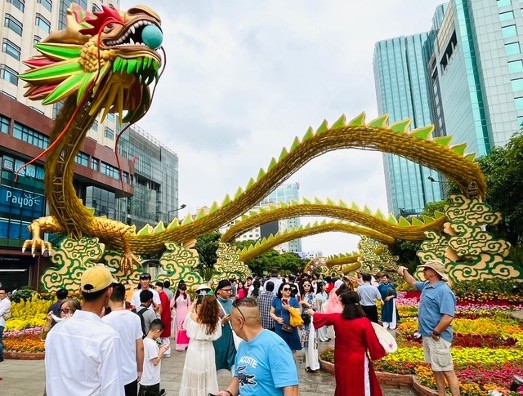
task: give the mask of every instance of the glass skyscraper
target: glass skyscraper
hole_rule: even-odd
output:
[[[399,37],[381,41],[376,44],[374,54],[374,71],[379,115],[389,114],[389,122],[393,123],[408,118],[412,119],[411,129],[433,124],[426,69],[426,56],[424,56],[424,48],[429,38],[429,32],[405,37]],[[422,212],[427,203],[442,199],[442,183],[433,183],[427,178],[432,174],[435,179],[439,179],[435,172],[396,155],[388,154],[383,154],[388,206],[389,211],[397,215],[408,215]]]

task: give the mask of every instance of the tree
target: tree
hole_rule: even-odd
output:
[[[198,237],[195,247],[199,254],[200,260],[202,267],[213,267],[217,260],[216,252],[218,247],[219,240],[222,234],[218,232],[212,232]]]
[[[485,175],[487,184],[487,195],[486,200],[491,206],[493,210],[501,212],[503,216],[503,220],[496,226],[491,229],[492,232],[507,240],[515,247],[521,244],[523,236],[523,195],[523,135],[520,131],[511,138],[506,147],[496,147],[487,155],[479,159],[479,164]]]

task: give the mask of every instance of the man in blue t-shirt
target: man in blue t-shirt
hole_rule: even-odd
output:
[[[451,324],[455,314],[456,301],[454,293],[446,283],[447,277],[444,264],[437,260],[430,260],[421,265],[426,282],[416,281],[414,277],[410,275],[405,267],[400,266],[397,271],[407,283],[421,292],[418,316],[419,331],[422,336],[425,361],[431,365],[439,394],[445,394],[445,379],[447,380],[452,396],[460,395],[459,382],[454,370],[450,349],[453,336]]]
[[[261,395],[268,396],[298,396],[298,375],[292,352],[284,341],[277,334],[262,328],[260,313],[255,301],[249,299],[245,299],[237,302],[233,307],[230,319],[234,332],[247,342],[241,342],[236,355],[232,380],[226,390],[218,392],[216,396],[257,396]]]

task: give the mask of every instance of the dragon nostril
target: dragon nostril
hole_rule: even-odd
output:
[[[155,25],[150,24],[143,29],[141,34],[143,43],[147,46],[152,49],[156,49],[160,47],[162,43],[163,39],[163,34],[161,30]]]

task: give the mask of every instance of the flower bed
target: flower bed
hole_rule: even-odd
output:
[[[461,396],[482,396],[495,389],[505,395],[518,395],[510,392],[509,388],[515,374],[521,375],[523,371],[523,322],[511,317],[509,310],[521,310],[522,304],[494,303],[474,303],[467,302],[458,304],[456,318],[453,322],[455,337],[453,343],[452,354],[457,375],[460,380]],[[417,330],[417,297],[401,291],[397,300],[399,312],[402,318],[397,330],[398,351],[374,362],[375,371],[404,375],[413,375],[415,381],[424,386],[435,389],[436,387],[430,366],[425,363],[421,344],[412,339],[411,334]],[[329,349],[321,352],[321,358],[334,363],[333,351]]]

